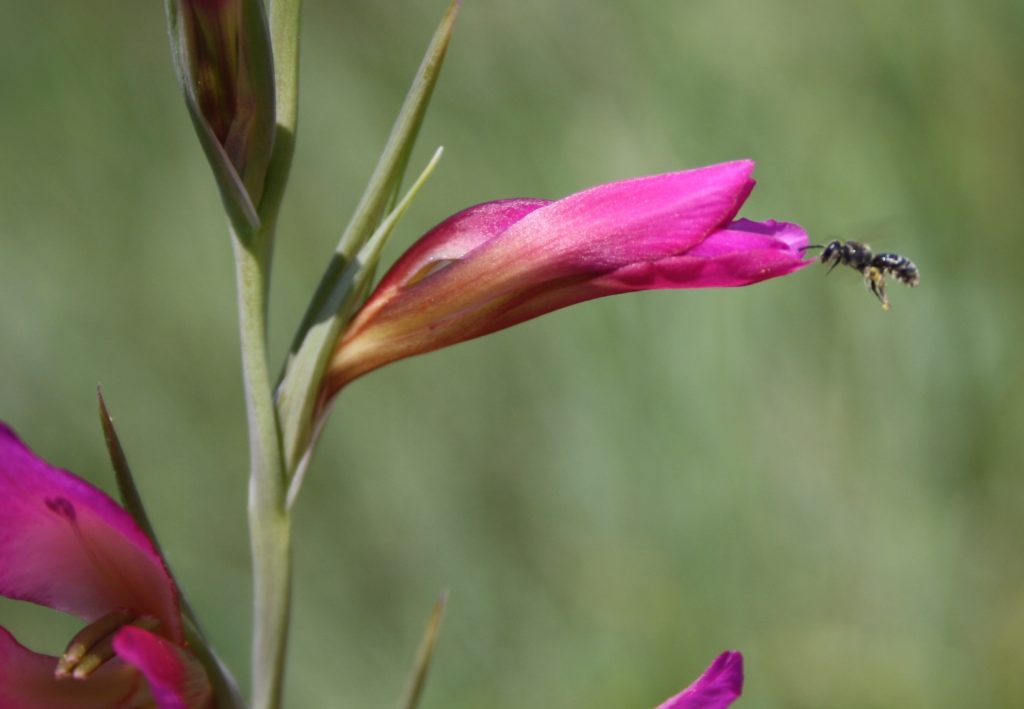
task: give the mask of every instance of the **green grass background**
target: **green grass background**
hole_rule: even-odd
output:
[[[1024,5],[1014,0],[584,2],[580,0],[466,1],[413,165],[416,170],[439,143],[446,158],[394,237],[388,260],[434,223],[468,204],[508,196],[557,197],[603,181],[745,157],[757,159],[759,184],[743,215],[800,221],[816,240],[855,238],[910,255],[922,270],[921,288],[892,287],[893,311],[884,314],[852,272],[812,268],[778,281],[736,290],[645,293],[588,303],[471,343],[390,366],[350,386],[335,410],[298,507],[294,630],[287,694],[292,707],[394,707],[430,606],[443,588],[452,595],[424,707],[646,707],[686,684],[722,649],[737,648],[747,656],[746,708],[1024,707],[1024,417],[1021,357],[1024,166]],[[101,381],[171,562],[227,660],[247,684],[250,599],[244,495],[247,459],[230,253],[217,194],[174,84],[160,2],[0,2],[0,400],[3,417],[46,458],[113,490],[95,411],[94,386]],[[301,120],[293,183],[282,214],[274,278],[273,347],[279,358],[368,175],[443,5],[441,1],[307,2],[304,17]],[[4,601],[0,621],[35,649],[57,652],[79,622],[35,607]]]

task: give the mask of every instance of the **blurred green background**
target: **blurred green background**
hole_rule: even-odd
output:
[[[759,184],[743,215],[799,221],[818,239],[855,238],[912,256],[922,271],[921,288],[890,287],[894,310],[885,314],[852,272],[812,268],[778,281],[736,290],[646,293],[588,303],[468,344],[390,366],[350,386],[338,403],[298,507],[296,608],[287,694],[292,707],[394,707],[431,604],[443,588],[452,595],[424,707],[646,707],[688,684],[721,649],[740,648],[748,658],[744,708],[1024,707],[1024,419],[1021,350],[1024,171],[1024,4],[1014,0],[820,3],[796,0],[601,3],[566,0],[467,0],[412,168],[443,143],[445,160],[397,232],[388,260],[438,220],[469,204],[506,196],[557,197],[599,182],[744,157],[757,159]],[[227,660],[247,684],[250,599],[244,494],[247,459],[230,253],[218,197],[183,107],[170,65],[161,2],[3,2],[0,29],[0,396],[3,417],[45,457],[113,490],[95,411],[94,386],[101,381],[169,558]],[[304,19],[301,123],[293,183],[281,220],[272,312],[274,354],[280,356],[375,160],[444,2],[306,2]],[[34,649],[57,652],[79,622],[23,603],[1,602],[0,621]]]

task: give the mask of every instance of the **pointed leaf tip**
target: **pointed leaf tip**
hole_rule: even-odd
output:
[[[439,634],[448,599],[449,593],[446,588],[440,595],[433,608],[422,638],[412,670],[408,687],[400,705],[400,709],[416,709],[424,690],[432,656]]]
[[[386,144],[359,204],[339,243],[338,252],[350,260],[371,235],[385,215],[398,193],[414,146],[434,89],[438,80],[452,35],[460,4],[459,0],[453,0],[448,7],[432,38],[397,116]]]
[[[117,487],[124,507],[159,551],[159,547],[155,534],[144,507],[125,454],[103,395],[101,386],[97,386],[97,395],[101,424],[107,449],[115,475]]]

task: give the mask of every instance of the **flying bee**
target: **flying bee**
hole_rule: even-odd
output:
[[[874,254],[869,245],[855,241],[844,241],[834,240],[825,245],[810,245],[804,249],[817,248],[823,249],[820,259],[822,264],[832,263],[829,273],[840,265],[849,266],[862,274],[869,289],[880,301],[884,310],[890,310],[890,305],[886,292],[886,275],[890,275],[897,280],[911,287],[916,287],[920,282],[918,269],[912,261],[901,255],[889,252]]]

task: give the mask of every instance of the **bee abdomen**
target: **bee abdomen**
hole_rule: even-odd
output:
[[[889,273],[898,280],[909,286],[914,287],[919,284],[919,273],[915,264],[907,258],[895,253],[878,253],[872,260],[871,265],[883,273]]]

